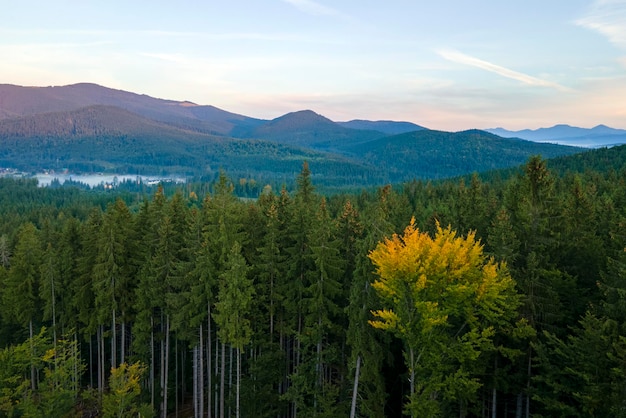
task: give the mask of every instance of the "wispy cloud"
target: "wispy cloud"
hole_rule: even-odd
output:
[[[595,0],[589,10],[586,16],[575,21],[575,23],[581,26],[598,32],[607,38],[612,43],[622,48],[626,48],[626,0]]]
[[[332,16],[341,17],[344,15],[337,10],[314,1],[310,0],[282,0],[289,4],[306,13],[318,16],[326,15],[327,16]]]
[[[553,88],[562,91],[571,91],[571,89],[562,85],[513,70],[470,56],[454,50],[441,50],[437,53],[446,60],[478,68],[494,73],[507,78],[513,79],[528,85]]]

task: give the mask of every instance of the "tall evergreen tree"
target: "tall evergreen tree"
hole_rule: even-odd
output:
[[[34,335],[34,323],[41,320],[39,309],[39,288],[40,268],[42,257],[42,252],[37,229],[32,223],[28,222],[20,227],[17,237],[17,243],[3,294],[3,304],[9,308],[5,310],[10,319],[22,326],[28,326],[29,336],[32,342]],[[35,366],[31,365],[31,389],[36,390]]]
[[[225,269],[220,276],[220,282],[216,305],[216,310],[213,316],[218,327],[218,335],[224,344],[230,344],[237,350],[237,361],[236,412],[237,418],[240,416],[241,359],[243,347],[250,343],[252,331],[249,315],[251,308],[254,291],[253,281],[247,276],[249,268],[241,253],[241,247],[239,243],[235,242],[227,259]]]

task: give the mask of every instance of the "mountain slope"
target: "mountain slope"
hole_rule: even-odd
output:
[[[562,124],[547,128],[541,128],[534,130],[527,129],[516,131],[511,131],[501,128],[487,129],[486,131],[505,138],[519,138],[539,142],[550,142],[568,145],[587,147],[612,146],[617,144],[626,143],[626,130],[610,128],[604,125],[599,125],[591,129],[575,127],[568,125]]]
[[[275,183],[287,178],[294,179],[304,160],[308,161],[317,184],[339,188],[349,186],[361,187],[420,178],[442,178],[522,164],[533,154],[540,154],[547,158],[582,151],[581,149],[498,137],[481,131],[454,133],[427,130],[411,123],[383,121],[373,122],[358,120],[339,124],[310,110],[289,113],[269,121],[250,118],[213,107],[160,99],[89,84],[78,84],[70,86],[34,88],[0,85],[0,166],[32,171],[67,169],[74,172],[106,172],[120,174],[134,173],[151,175],[184,174],[198,178],[213,178],[221,168],[231,176],[248,178]],[[387,132],[412,130],[395,136]],[[373,129],[353,129],[348,126]]]
[[[359,146],[345,148],[348,153],[360,156],[371,165],[385,167],[389,180],[395,182],[408,180],[412,178],[445,178],[475,172],[487,171],[522,164],[532,155],[538,154],[546,158],[577,153],[583,151],[579,148],[549,144],[541,144],[523,140],[507,139],[479,130],[472,130],[456,133],[428,130],[422,130],[378,139]]]
[[[351,129],[341,126],[335,122],[310,110],[305,110],[287,114],[259,125],[254,129],[245,133],[247,137],[264,139],[287,144],[308,147],[319,150],[326,150],[333,151],[350,144],[362,143],[386,135],[380,132]]]
[[[86,106],[99,105],[115,106],[148,118],[188,129],[194,129],[202,132],[227,135],[238,125],[255,125],[262,121],[222,110],[212,106],[200,106],[193,103],[159,99],[120,90],[112,89],[89,83],[81,83],[72,85],[56,87],[24,87],[4,84],[0,85],[0,120],[43,113],[75,110]]]
[[[419,125],[409,122],[383,121],[353,120],[345,122],[337,122],[337,124],[343,127],[353,129],[377,131],[389,135],[394,135],[427,129]]]
[[[351,176],[376,178],[371,168],[337,155],[326,154],[265,141],[228,138],[182,129],[142,117],[122,109],[111,106],[89,106],[78,110],[52,113],[47,113],[0,121],[0,167],[12,167],[27,171],[58,170],[68,169],[73,172],[104,172],[150,174],[182,174],[197,177],[212,176],[220,169],[224,169],[230,176],[252,176],[259,180],[274,180],[287,177],[294,178],[299,171],[304,160],[310,161],[310,165],[331,184],[344,184],[351,181],[345,178]]]

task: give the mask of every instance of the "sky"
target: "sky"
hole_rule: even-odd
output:
[[[626,0],[329,0],[40,0],[0,0],[0,83],[34,86],[64,85],[87,82],[156,97],[213,106],[252,117],[269,119],[307,108],[338,122],[354,119],[410,121],[432,129],[455,131],[476,128],[536,129],[562,123],[589,128],[600,124],[626,129]]]

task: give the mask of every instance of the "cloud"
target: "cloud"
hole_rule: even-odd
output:
[[[585,28],[598,32],[607,38],[612,43],[621,48],[626,48],[626,0],[595,0],[586,16],[575,21],[576,24]]]
[[[528,85],[553,88],[562,91],[571,91],[571,89],[556,83],[538,78],[497,65],[453,50],[441,50],[437,53],[442,57],[450,61],[478,68],[498,74],[498,75],[518,81]]]
[[[311,14],[317,16],[342,16],[342,14],[337,10],[311,0],[282,0],[289,4],[306,13]]]

